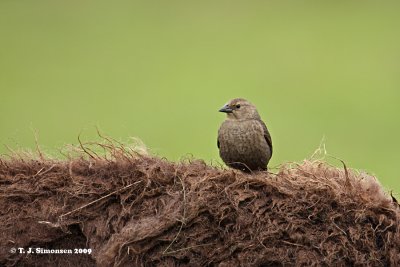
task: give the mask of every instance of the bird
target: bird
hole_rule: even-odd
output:
[[[271,136],[266,125],[262,120],[255,106],[248,101],[242,98],[234,98],[227,103],[218,111],[228,114],[225,120],[221,125],[218,131],[217,146],[219,150],[219,154],[225,164],[232,168],[247,172],[266,170],[273,151]]]

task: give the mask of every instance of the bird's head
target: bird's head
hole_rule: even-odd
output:
[[[260,117],[255,106],[248,101],[244,99],[240,98],[236,98],[231,100],[220,109],[219,112],[222,112],[227,113],[227,117],[228,119],[239,120],[256,119],[260,119]]]

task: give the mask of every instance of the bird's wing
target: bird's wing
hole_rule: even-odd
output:
[[[219,142],[220,134],[220,130],[221,132],[220,128],[218,131],[217,140],[217,144],[218,150],[220,147],[220,140]]]
[[[269,132],[265,124],[262,120],[257,120],[261,125],[263,129],[263,131],[264,137],[271,150],[271,156],[272,154],[273,149],[272,146],[272,140]]]

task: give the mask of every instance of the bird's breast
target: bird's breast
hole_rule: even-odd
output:
[[[222,154],[227,154],[231,157],[239,157],[246,156],[250,154],[264,152],[268,149],[268,145],[265,139],[262,126],[256,121],[248,120],[250,121],[225,121],[221,126],[219,133],[220,150]]]

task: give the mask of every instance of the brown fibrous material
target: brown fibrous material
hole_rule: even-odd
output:
[[[263,171],[246,174],[239,171],[210,166],[199,160],[188,160],[176,163],[156,157],[135,153],[120,146],[106,146],[108,156],[99,156],[87,149],[80,155],[62,160],[16,154],[0,157],[0,245],[0,265],[11,266],[342,266],[400,266],[400,210],[398,204],[384,191],[375,177],[349,169],[333,167],[321,161],[309,161],[282,165],[276,173]],[[10,253],[11,248],[76,249],[91,248],[92,254],[44,254]]]

